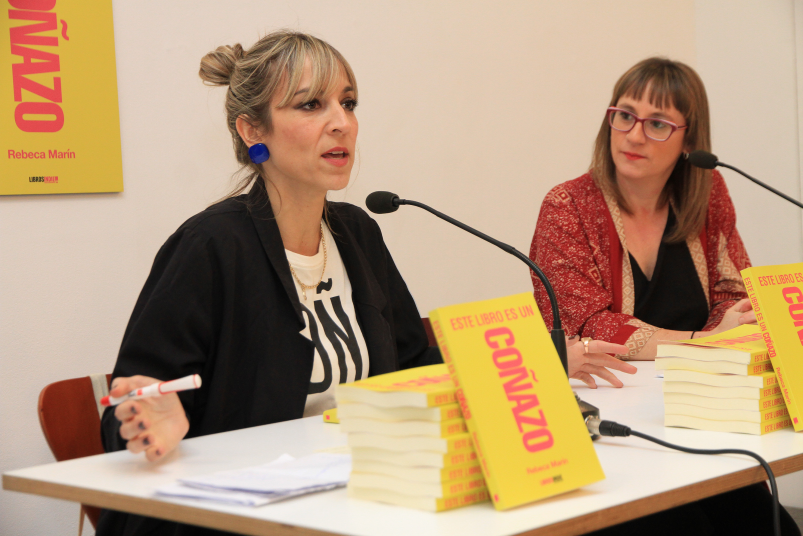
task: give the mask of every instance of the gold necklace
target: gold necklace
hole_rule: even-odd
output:
[[[325,272],[327,261],[327,250],[323,227],[323,223],[321,221],[321,241],[324,257],[323,267],[321,276],[318,282],[312,285],[306,285],[300,280],[293,267],[292,264],[289,264],[291,273],[296,281],[301,287],[303,299],[306,302],[306,289],[314,289],[322,282]]]

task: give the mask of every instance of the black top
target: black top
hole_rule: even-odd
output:
[[[681,331],[700,331],[708,321],[709,311],[705,293],[699,278],[686,242],[667,244],[662,238],[652,279],[647,279],[634,257],[630,253],[630,262],[634,280],[635,294],[635,302],[634,317],[659,328]],[[663,237],[667,236],[677,221],[670,207]]]
[[[190,424],[187,438],[301,418],[310,386],[315,345],[299,333],[306,324],[276,221],[262,189],[261,203],[255,186],[250,194],[220,202],[186,221],[159,250],[124,335],[112,377],[140,374],[166,380],[199,373],[204,381],[200,389],[179,394]],[[384,244],[379,226],[360,208],[344,203],[329,203],[329,224],[352,287],[352,299],[370,358],[370,376],[412,367],[442,362],[437,348],[431,348],[414,301]],[[104,510],[97,531],[98,536],[220,534],[199,528]],[[113,408],[106,409],[102,421],[102,439],[106,451],[125,449],[126,442],[119,437],[119,422],[113,417]]]

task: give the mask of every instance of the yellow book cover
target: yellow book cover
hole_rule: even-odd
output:
[[[338,408],[333,408],[328,410],[324,411],[322,415],[324,422],[330,423],[339,424]]]
[[[0,195],[85,193],[90,192],[118,192],[123,190],[120,130],[112,5],[112,0],[57,2],[53,0],[21,0],[11,2],[0,14],[4,43],[0,48],[0,63],[4,72],[0,79],[0,137],[2,148],[0,163]]]
[[[439,406],[455,402],[455,388],[445,364],[441,364],[402,370],[372,377],[351,383],[339,384],[336,389],[337,404],[353,402],[368,404],[386,408],[408,406],[420,408]]]
[[[729,361],[746,365],[765,362],[769,362],[769,356],[760,328],[756,325],[746,324],[719,334],[699,338],[677,341],[661,341],[657,347],[657,355],[663,357],[679,357],[705,361]]]
[[[803,430],[803,409],[799,406],[803,391],[803,360],[800,356],[803,352],[803,262],[794,264],[745,268],[741,273],[760,328],[795,431]]]
[[[440,349],[457,389],[457,396],[496,509],[502,510],[572,490],[603,479],[604,475],[580,411],[556,352],[531,293],[440,308],[429,314]]]

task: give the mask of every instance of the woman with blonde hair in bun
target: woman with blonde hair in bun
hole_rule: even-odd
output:
[[[236,156],[246,174],[231,196],[187,220],[160,248],[125,333],[113,375],[112,396],[155,382],[200,373],[204,384],[198,390],[124,403],[105,412],[101,425],[105,449],[144,452],[148,460],[162,460],[182,439],[316,415],[333,406],[335,385],[406,368],[442,362],[437,348],[431,348],[414,302],[383,241],[379,227],[363,210],[349,204],[326,201],[327,191],[346,188],[354,161],[358,123],[355,115],[358,93],[355,75],[340,53],[322,40],[299,32],[281,31],[264,36],[246,52],[240,45],[219,47],[203,58],[199,74],[206,84],[227,87],[225,110]],[[179,535],[212,533],[204,529],[105,510],[98,525],[97,535]]]

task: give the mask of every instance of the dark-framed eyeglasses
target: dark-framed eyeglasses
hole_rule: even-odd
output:
[[[615,107],[608,107],[607,112],[608,120],[609,124],[613,129],[624,132],[628,132],[634,128],[637,123],[642,123],[644,133],[647,137],[656,141],[666,141],[677,130],[682,130],[687,128],[687,126],[680,126],[670,121],[654,118],[641,118],[637,116],[630,111]]]

